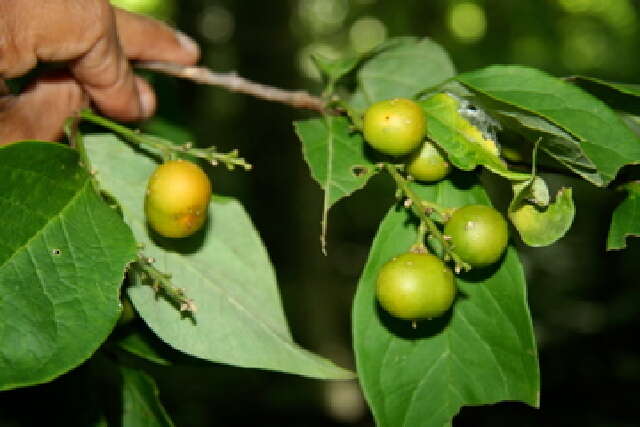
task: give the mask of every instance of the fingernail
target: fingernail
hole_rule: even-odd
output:
[[[140,90],[139,92],[141,112],[145,119],[153,115],[155,108],[155,97],[153,93],[148,90]]]
[[[200,49],[198,45],[192,38],[185,34],[179,31],[176,31],[176,37],[183,49],[195,55],[195,56],[199,56],[200,52]]]

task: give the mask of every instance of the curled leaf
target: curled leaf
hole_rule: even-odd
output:
[[[535,175],[531,180],[523,182],[517,182],[513,184],[514,198],[510,206],[512,207],[523,202],[529,202],[541,207],[544,207],[548,205],[550,201],[549,191],[545,181],[541,178]]]
[[[511,205],[507,215],[518,231],[522,239],[527,245],[536,247],[547,246],[553,243],[565,235],[572,223],[575,215],[575,208],[572,197],[572,192],[571,188],[563,188],[557,193],[555,202],[551,203],[545,207],[539,206],[521,198],[520,201]]]
[[[421,104],[428,118],[428,136],[447,152],[449,160],[457,167],[463,170],[472,170],[481,165],[495,173],[511,180],[523,181],[529,179],[532,175],[510,171],[504,161],[500,158],[498,145],[491,137],[486,135],[463,115],[464,107],[457,98],[447,93],[438,93],[422,101]]]

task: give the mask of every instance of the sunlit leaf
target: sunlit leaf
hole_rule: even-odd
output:
[[[294,343],[288,328],[279,296],[274,272],[265,249],[250,219],[240,204],[233,199],[217,197],[211,202],[209,219],[202,231],[191,237],[180,239],[169,239],[150,234],[145,221],[143,205],[147,180],[157,164],[150,158],[136,151],[112,135],[91,135],[86,137],[86,145],[101,186],[116,197],[120,203],[125,220],[131,227],[138,242],[144,245],[144,254],[156,259],[155,266],[160,270],[170,274],[173,285],[184,289],[184,293],[195,302],[199,310],[192,316],[183,316],[170,302],[156,294],[151,286],[139,285],[128,288],[129,295],[138,313],[158,336],[171,346],[188,354],[212,361],[243,367],[270,369],[319,378],[348,378],[353,375],[327,360],[305,350]]]

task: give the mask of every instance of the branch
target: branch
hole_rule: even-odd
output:
[[[242,93],[266,100],[287,104],[296,108],[308,109],[320,112],[325,112],[325,102],[320,98],[301,90],[290,91],[254,82],[239,76],[235,72],[225,73],[217,73],[205,67],[193,66],[187,66],[166,62],[153,62],[141,61],[134,65],[139,68],[158,72],[172,76],[190,80],[203,84],[222,87],[230,91]]]

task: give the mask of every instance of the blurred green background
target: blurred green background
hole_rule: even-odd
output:
[[[242,77],[279,87],[320,92],[319,80],[308,56],[314,52],[330,57],[365,52],[391,36],[410,35],[431,37],[447,49],[460,72],[496,63],[517,63],[537,67],[556,75],[585,74],[616,81],[639,83],[640,2],[628,0],[499,0],[472,1],[292,0],[281,1],[167,0],[117,0],[113,4],[163,19],[195,38],[202,47],[202,64],[218,71],[237,71]],[[253,218],[275,264],[286,312],[295,337],[300,344],[353,369],[350,329],[350,304],[377,225],[393,201],[393,185],[386,176],[374,179],[366,189],[339,203],[329,217],[328,257],[320,253],[321,189],[310,177],[290,122],[308,116],[307,112],[159,75],[148,75],[158,91],[160,105],[157,117],[143,127],[178,140],[230,150],[236,147],[254,166],[253,172],[211,170],[215,192],[239,198]],[[549,174],[545,176],[553,189],[572,185],[577,206],[576,222],[566,237],[550,248],[532,249],[520,247],[529,285],[529,296],[540,353],[542,390],[540,410],[517,403],[463,409],[453,424],[457,426],[575,426],[640,426],[635,405],[640,384],[640,351],[636,343],[640,298],[637,275],[640,242],[631,240],[627,251],[605,253],[605,241],[611,212],[623,196],[613,191],[597,189],[570,177]],[[326,383],[287,375],[212,365],[177,356],[179,364],[170,368],[142,365],[157,378],[162,401],[178,426],[370,426],[374,424],[356,382]],[[84,410],[82,396],[74,397],[72,390],[85,366],[50,385],[2,394],[0,401],[0,425],[35,425],[41,415],[17,410],[26,399],[63,411],[68,421]],[[509,189],[491,177],[484,177],[493,189],[492,198],[501,209],[508,203]]]

